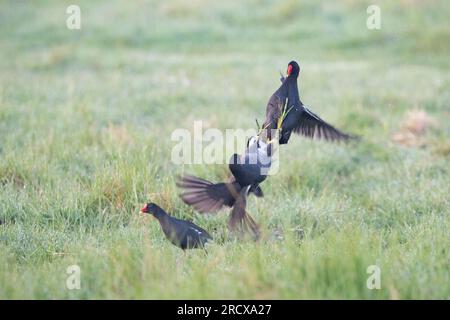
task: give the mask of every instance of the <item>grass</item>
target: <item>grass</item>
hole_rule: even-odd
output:
[[[187,2],[179,0],[167,2],[78,1],[82,14],[82,29],[74,32],[65,28],[65,9],[70,3],[51,1],[30,2],[2,1],[0,15],[0,240],[0,299],[100,298],[151,299],[275,298],[450,299],[449,133],[450,63],[449,4],[445,1],[415,1],[381,2],[382,30],[370,32],[365,26],[367,2],[350,0],[337,3],[309,1]],[[224,165],[174,165],[170,160],[173,145],[170,134],[176,128],[192,129],[194,120],[203,120],[205,128],[254,128],[255,116],[262,121],[266,102],[279,83],[279,72],[293,59],[300,61],[301,71],[299,82],[302,100],[325,119],[342,129],[363,136],[361,143],[347,146],[308,141],[295,135],[281,150],[280,172],[263,183],[264,199],[249,198],[248,210],[262,226],[265,235],[260,242],[238,241],[226,231],[227,212],[202,217],[180,201],[174,178],[184,171],[217,181],[227,177]],[[192,220],[211,232],[216,240],[206,256],[201,250],[184,254],[165,240],[156,221],[138,214],[140,206],[151,198],[174,215]],[[403,129],[411,110],[421,110],[435,123],[419,134],[421,143],[406,146],[391,139]],[[81,290],[66,289],[67,268],[74,263],[81,267]],[[368,290],[366,267],[375,264],[381,267],[381,290]]]

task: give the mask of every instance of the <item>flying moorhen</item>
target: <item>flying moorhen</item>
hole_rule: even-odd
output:
[[[141,210],[142,213],[148,213],[153,215],[158,220],[167,239],[173,244],[184,250],[196,248],[203,248],[208,241],[213,239],[211,235],[206,231],[193,223],[185,220],[178,219],[167,214],[164,210],[154,203],[147,203]]]
[[[323,120],[317,115],[304,106],[299,97],[299,93],[298,89],[297,80],[300,71],[300,67],[296,61],[291,61],[288,65],[286,78],[281,77],[282,84],[269,99],[266,109],[266,120],[263,126],[264,129],[276,129],[280,118],[284,111],[284,117],[281,126],[281,131],[279,139],[279,144],[287,144],[292,132],[303,135],[309,138],[323,138],[329,141],[346,141],[355,137],[349,134],[340,131]],[[266,136],[268,141],[272,139],[271,130],[267,130]]]
[[[256,137],[251,137],[248,142],[245,153],[241,156],[234,154],[231,158],[229,165],[232,176],[229,182],[214,183],[194,176],[185,176],[181,178],[177,185],[185,191],[180,195],[185,203],[192,206],[200,213],[213,213],[218,211],[224,206],[232,207],[232,211],[229,219],[229,228],[233,231],[251,231],[256,239],[259,235],[259,227],[253,219],[246,211],[246,198],[249,193],[254,193],[257,197],[262,197],[263,193],[259,186],[266,178],[271,165],[271,160],[267,153],[268,145]]]

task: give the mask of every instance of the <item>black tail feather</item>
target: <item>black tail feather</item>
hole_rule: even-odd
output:
[[[230,230],[237,233],[241,235],[246,232],[250,232],[255,240],[259,238],[260,234],[260,230],[258,225],[253,219],[246,211],[246,196],[247,190],[242,190],[236,200],[232,210],[228,224]]]

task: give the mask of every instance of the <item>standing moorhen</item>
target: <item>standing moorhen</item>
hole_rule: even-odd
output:
[[[299,97],[297,81],[300,71],[300,67],[296,61],[291,61],[288,65],[286,78],[281,77],[282,84],[269,99],[266,110],[266,120],[263,126],[264,129],[277,129],[279,118],[283,115],[279,140],[279,144],[287,144],[292,132],[303,135],[309,138],[323,138],[329,141],[345,141],[356,137],[340,131],[324,121],[317,115],[304,106]],[[268,141],[272,140],[271,130],[267,130],[266,135]]]
[[[208,241],[213,239],[211,235],[208,234],[208,232],[191,222],[175,218],[166,213],[164,210],[154,203],[147,203],[141,210],[142,213],[147,213],[152,214],[158,220],[167,239],[173,244],[184,250],[195,248],[203,248]]]
[[[233,231],[251,231],[256,239],[259,237],[259,227],[253,219],[246,211],[246,198],[249,193],[254,193],[257,197],[262,197],[263,193],[259,184],[265,180],[271,165],[271,160],[267,153],[268,145],[256,137],[251,137],[248,142],[245,153],[241,156],[234,154],[231,158],[229,165],[232,176],[229,182],[214,183],[194,176],[185,176],[181,178],[177,185],[185,190],[181,195],[182,200],[187,204],[192,206],[201,213],[213,213],[218,211],[224,206],[232,207],[228,227]]]

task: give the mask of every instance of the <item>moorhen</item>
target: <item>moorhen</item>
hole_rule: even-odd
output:
[[[228,182],[214,183],[197,177],[185,175],[178,181],[177,185],[185,191],[180,196],[185,203],[192,206],[200,213],[213,213],[218,211],[224,206],[232,207],[228,225],[231,231],[251,231],[256,239],[259,237],[259,227],[253,219],[246,211],[246,198],[249,193],[254,193],[257,197],[262,197],[263,193],[259,184],[265,180],[271,165],[271,159],[267,154],[268,144],[260,140],[256,137],[251,137],[248,141],[247,147],[245,153],[241,156],[234,154],[231,158],[229,166],[232,176]]]
[[[281,77],[282,84],[273,94],[269,100],[266,109],[266,120],[262,128],[267,129],[266,136],[267,140],[271,141],[272,137],[271,130],[277,129],[279,120],[283,115],[279,140],[279,144],[287,144],[292,132],[311,138],[324,139],[330,141],[346,141],[356,137],[352,135],[342,132],[323,120],[316,114],[311,111],[300,101],[297,80],[300,71],[300,67],[296,61],[291,61],[288,65],[286,78]]]
[[[200,227],[189,221],[178,219],[167,214],[164,210],[154,203],[147,203],[141,210],[141,212],[151,214],[158,220],[167,239],[176,246],[184,250],[196,248],[203,248],[207,242],[213,239],[209,233]]]

